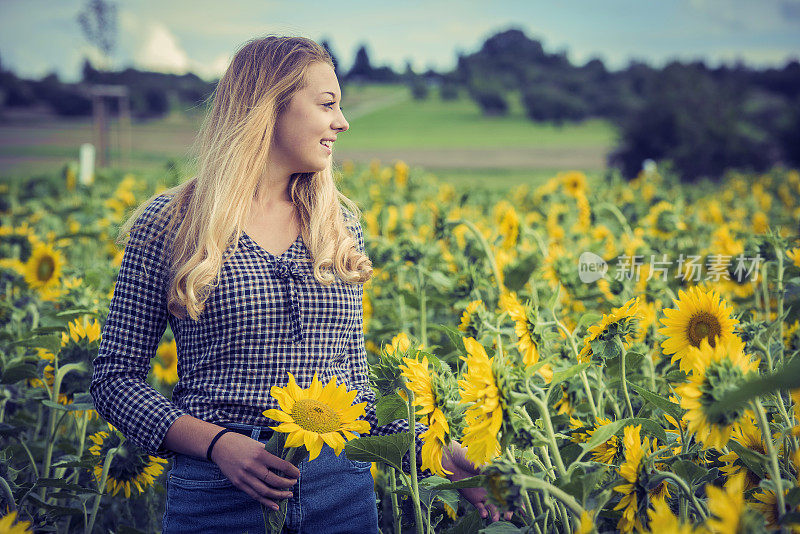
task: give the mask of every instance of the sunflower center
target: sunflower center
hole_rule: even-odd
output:
[[[45,282],[51,279],[55,271],[55,262],[53,258],[49,256],[43,256],[37,265],[36,274],[39,281]]]
[[[711,347],[716,347],[716,341],[715,336],[721,335],[721,326],[717,317],[708,312],[701,312],[690,318],[688,329],[688,336],[690,343],[694,346],[699,348],[701,342],[704,338],[707,339]]]
[[[318,400],[312,399],[303,399],[296,402],[292,408],[291,415],[296,423],[305,430],[315,432],[321,434],[338,430],[341,425],[341,421],[337,413],[327,404]]]

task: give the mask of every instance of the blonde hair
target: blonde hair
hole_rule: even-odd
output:
[[[176,228],[169,256],[168,310],[177,317],[198,320],[208,298],[218,283],[226,249],[233,243],[231,254],[235,253],[250,203],[258,194],[263,171],[267,166],[276,120],[295,94],[305,86],[307,67],[319,61],[334,67],[329,54],[314,41],[300,37],[267,36],[247,42],[235,55],[212,95],[211,110],[205,118],[193,148],[198,167],[196,176],[162,193],[172,197],[159,216],[166,223],[163,232],[170,236]],[[365,283],[372,275],[371,263],[345,224],[343,206],[357,221],[360,215],[358,207],[337,189],[330,164],[319,172],[293,174],[290,179],[290,197],[299,214],[302,238],[311,255],[314,277],[325,286],[335,283],[334,271],[346,284]],[[161,195],[156,194],[139,206],[121,228],[118,241],[122,241],[151,202]]]

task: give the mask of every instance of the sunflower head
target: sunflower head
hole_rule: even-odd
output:
[[[604,314],[600,322],[590,327],[582,349],[578,357],[581,362],[590,362],[593,355],[597,355],[604,359],[616,356],[618,352],[617,343],[618,339],[624,344],[637,333],[637,327],[640,316],[638,312],[639,296],[626,302],[623,306],[613,309],[610,314]]]
[[[691,347],[698,348],[704,339],[713,347],[719,342],[724,343],[733,336],[734,327],[739,321],[731,317],[732,308],[727,305],[714,290],[706,291],[697,287],[692,287],[687,291],[679,290],[679,299],[675,301],[677,308],[663,309],[665,316],[662,320],[663,327],[657,332],[668,337],[661,344],[664,354],[673,354],[672,362],[680,361],[680,369],[688,372],[692,363],[685,358]]]
[[[685,415],[689,432],[694,432],[706,448],[724,446],[730,438],[734,423],[740,420],[746,411],[742,405],[735,406],[721,405],[720,401],[730,392],[738,388],[746,379],[749,374],[757,371],[759,361],[753,361],[744,351],[744,343],[736,337],[731,337],[722,342],[718,340],[714,348],[704,339],[699,349],[691,348],[686,357],[691,363],[689,382],[675,388],[681,396],[681,407],[689,411]]]
[[[107,476],[107,489],[113,496],[122,491],[128,499],[134,489],[139,494],[144,493],[149,486],[153,486],[156,480],[162,473],[167,460],[149,455],[143,450],[135,445],[129,440],[123,441],[113,426],[109,425],[109,431],[100,431],[88,437],[93,444],[88,450],[94,455],[104,459],[110,449],[116,449]],[[102,478],[103,461],[93,467],[93,473],[99,485]]]
[[[369,433],[369,422],[357,419],[365,414],[365,402],[352,404],[358,391],[354,390],[348,392],[345,385],[337,386],[335,375],[323,388],[315,372],[311,385],[306,389],[300,389],[291,373],[287,373],[289,377],[289,383],[283,388],[272,386],[271,395],[278,402],[280,409],[267,409],[262,415],[281,423],[271,429],[288,434],[285,447],[297,447],[304,445],[309,454],[309,459],[313,461],[319,454],[324,443],[329,445],[338,456],[343,449],[346,441],[356,437],[354,432]]]
[[[60,366],[73,363],[84,363],[84,369],[71,372],[66,374],[61,385],[61,393],[70,396],[88,391],[91,379],[92,362],[97,352],[100,341],[101,326],[96,319],[90,320],[85,317],[73,320],[68,324],[69,334],[62,332],[61,348],[58,355],[58,362]]]

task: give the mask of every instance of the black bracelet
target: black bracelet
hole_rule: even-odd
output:
[[[213,447],[219,438],[224,434],[233,431],[228,428],[224,428],[216,434],[216,436],[212,440],[208,448],[207,452],[206,457],[209,462],[213,461],[211,457]]]

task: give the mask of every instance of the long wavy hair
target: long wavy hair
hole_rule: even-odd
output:
[[[133,225],[153,200],[164,194],[172,197],[158,217],[166,223],[162,233],[170,236],[169,259],[168,309],[174,316],[199,320],[206,301],[218,284],[226,250],[233,244],[231,255],[236,251],[251,202],[259,193],[259,185],[270,157],[269,152],[277,119],[297,92],[305,87],[307,67],[319,61],[334,67],[332,59],[325,49],[312,40],[300,37],[267,36],[249,41],[238,50],[210,98],[212,102],[192,149],[198,170],[196,175],[180,185],[153,196],[139,206],[121,227],[118,242],[124,245],[126,235],[137,227]],[[326,168],[318,172],[292,174],[290,181],[290,198],[299,214],[302,238],[311,255],[314,277],[323,285],[332,285],[337,277],[349,284],[365,283],[372,275],[371,261],[359,250],[356,239],[347,228],[342,208],[346,208],[356,219],[361,215],[357,205],[340,192],[335,184],[332,166],[330,162]],[[128,246],[137,246],[132,239]]]

